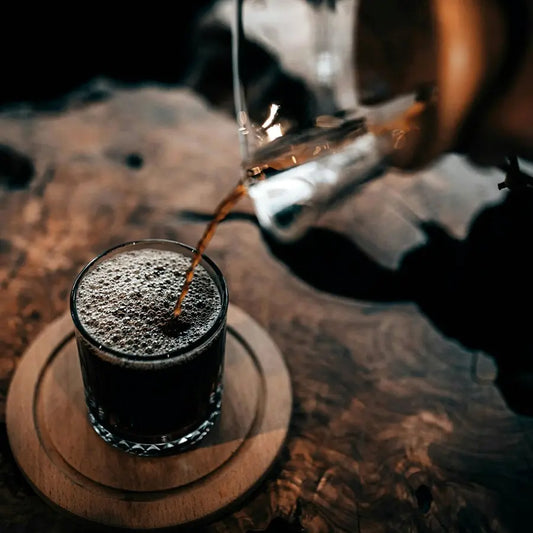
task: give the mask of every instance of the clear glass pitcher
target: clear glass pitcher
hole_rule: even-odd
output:
[[[234,91],[245,179],[261,225],[280,240],[291,241],[301,236],[320,214],[361,184],[382,174],[389,165],[399,169],[419,169],[449,151],[461,152],[475,162],[504,168],[506,158],[519,156],[533,161],[533,142],[531,92],[533,85],[533,11],[531,2],[502,2],[498,0],[299,0],[234,0],[233,53]]]
[[[367,76],[365,99],[373,103],[380,99],[383,105],[368,107],[361,105],[356,76],[356,20],[359,13],[358,0],[234,0],[233,56],[234,94],[244,177],[261,226],[280,241],[297,240],[314,223],[321,214],[362,184],[381,175],[388,166],[391,155],[408,146],[405,117],[417,104],[415,94],[412,90],[395,91],[383,76]],[[396,117],[402,117],[402,123],[394,122]]]

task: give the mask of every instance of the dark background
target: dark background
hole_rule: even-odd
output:
[[[216,0],[196,0],[192,2],[181,2],[165,10],[143,4],[128,4],[121,9],[93,4],[67,4],[63,7],[36,7],[21,3],[2,7],[0,30],[1,69],[0,78],[0,108],[23,103],[36,107],[53,107],[70,92],[79,89],[96,78],[106,78],[121,83],[159,82],[165,84],[177,84],[184,81],[194,55],[198,52],[195,42],[195,33],[200,18]]]

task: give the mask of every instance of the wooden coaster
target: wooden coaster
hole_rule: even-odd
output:
[[[79,517],[108,526],[145,529],[182,525],[212,518],[248,493],[264,476],[276,457],[286,437],[291,411],[291,390],[289,376],[281,354],[266,332],[239,308],[229,306],[222,412],[219,422],[198,448],[181,454],[159,458],[145,458],[133,456],[111,447],[98,437],[88,422],[78,359],[70,316],[65,314],[45,329],[28,349],[21,360],[9,389],[6,417],[9,441],[16,461],[37,492],[54,505]]]

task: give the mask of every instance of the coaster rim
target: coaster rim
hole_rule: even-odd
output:
[[[221,413],[218,426],[194,449],[179,453],[157,457],[136,456],[115,448],[101,440],[88,421],[84,398],[73,398],[75,394],[70,393],[70,398],[83,411],[73,416],[67,414],[65,419],[74,424],[70,426],[47,424],[53,417],[49,405],[44,405],[46,400],[50,401],[50,387],[58,388],[51,383],[53,373],[73,364],[72,359],[77,358],[73,366],[79,367],[73,335],[73,331],[69,331],[43,364],[33,392],[33,425],[44,453],[75,483],[84,483],[94,487],[98,486],[122,494],[140,494],[173,491],[202,479],[224,465],[240,448],[252,430],[258,414],[260,392],[250,391],[249,383],[247,396],[251,401],[246,412],[242,412],[235,434],[231,433],[235,417],[233,411],[239,398],[228,372],[224,372],[225,394],[225,410]],[[135,488],[136,480],[126,480],[121,488],[116,479],[112,479],[115,466],[112,462],[110,472],[96,471],[86,464],[98,458],[99,450],[105,450],[108,459],[114,456],[121,462],[121,468],[130,470],[137,467],[144,475],[148,466],[153,466],[164,476],[165,467],[184,474],[186,479],[174,485],[155,487]],[[237,339],[230,325],[228,329],[228,342],[238,345],[236,354],[230,349],[226,351],[226,363],[236,364],[240,370],[244,369],[246,378],[260,384],[260,371],[253,355]],[[216,448],[220,446],[227,449],[222,453],[216,450],[214,458],[207,458],[213,468],[195,466],[193,473],[186,469],[187,458],[193,454],[197,463],[199,454],[205,456],[209,448]],[[68,432],[80,432],[84,432],[82,443],[87,445],[88,455],[83,457],[68,447]],[[82,395],[81,371],[78,367],[76,388]],[[228,435],[228,427],[231,439],[225,440]],[[154,478],[146,484],[154,483]],[[59,403],[64,404],[65,400],[61,399]]]
[[[30,410],[32,414],[30,426],[36,440],[33,408],[37,387],[33,386],[30,394],[17,395],[21,385],[29,380],[36,385],[40,374],[51,354],[43,347],[70,325],[68,311],[46,327],[26,351],[11,382],[7,400],[6,419],[9,442],[17,464],[32,487],[48,503],[74,517],[113,527],[126,527],[144,530],[187,525],[210,520],[241,500],[263,480],[278,456],[287,436],[292,407],[292,392],[288,371],[280,351],[266,332],[245,312],[231,304],[228,311],[228,326],[232,330],[237,341],[242,343],[258,369],[263,397],[256,407],[257,412],[244,440],[231,456],[217,468],[205,476],[186,485],[160,491],[138,491],[135,499],[133,492],[112,488],[97,494],[68,480],[59,472],[52,458],[48,457],[48,464],[44,465],[35,455],[27,457],[20,450],[21,437],[16,418]],[[205,497],[209,489],[223,495],[214,502]],[[70,502],[65,502],[66,488],[74,492]],[[106,508],[106,512],[94,513],[95,508],[100,509],[111,502],[113,508]],[[130,496],[126,499],[114,498],[110,492]],[[237,460],[244,461],[247,468],[239,468],[235,464]],[[261,343],[261,354],[257,350],[256,343]],[[69,468],[74,468],[59,455]],[[237,470],[240,477],[234,477]]]

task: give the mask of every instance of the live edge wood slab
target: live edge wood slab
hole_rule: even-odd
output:
[[[442,257],[426,244],[431,241],[418,222],[436,222],[456,240],[472,235],[471,226],[482,209],[495,209],[506,198],[496,189],[502,175],[478,172],[454,156],[414,176],[389,175],[372,184],[323,219],[309,239],[289,250],[266,241],[257,227],[249,199],[244,199],[214,237],[208,251],[227,277],[231,300],[264,328],[283,352],[291,378],[294,407],[286,443],[269,476],[235,508],[198,529],[210,532],[286,531],[383,533],[392,531],[501,532],[529,531],[533,488],[533,420],[512,410],[495,382],[497,367],[494,358],[466,343],[473,313],[445,275],[453,266],[447,247]],[[171,238],[194,245],[217,202],[234,184],[239,160],[237,136],[232,118],[214,110],[188,90],[152,88],[113,91],[107,100],[74,106],[57,113],[0,113],[0,142],[33,162],[35,173],[27,188],[16,190],[0,186],[0,411],[2,418],[8,387],[20,357],[46,327],[66,311],[68,292],[76,273],[93,256],[114,244],[139,238]],[[4,425],[0,434],[0,532],[9,533],[93,531],[46,506],[26,482],[13,460]],[[436,253],[432,268],[413,270],[411,278],[403,278],[406,254],[413,260],[415,251]],[[507,318],[515,307],[490,308],[490,296],[499,280],[486,281],[486,304],[474,311]],[[445,310],[448,318],[458,315],[464,336],[442,325]],[[474,332],[481,338],[498,333],[491,325]],[[332,261],[333,278],[323,278],[326,256]],[[417,294],[409,291],[415,281],[419,282]],[[433,228],[432,239],[443,236]]]

